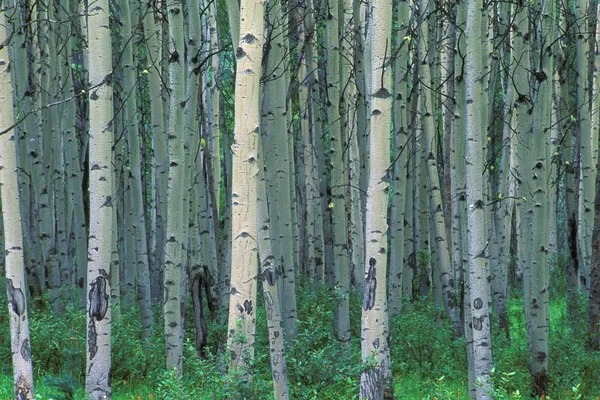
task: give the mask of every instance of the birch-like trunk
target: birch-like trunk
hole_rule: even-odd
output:
[[[272,238],[270,232],[270,228],[267,199],[266,184],[262,163],[259,160],[257,210],[258,247],[260,260],[260,274],[259,278],[262,282],[263,295],[265,303],[269,341],[271,368],[273,382],[274,396],[275,400],[282,400],[289,399],[289,394],[284,342],[284,336],[282,330],[282,318],[281,305],[279,299],[279,284],[271,247]]]
[[[113,108],[111,78],[112,68],[111,58],[112,50],[109,26],[109,5],[107,0],[100,0],[88,9],[89,80],[91,87],[89,91],[89,118],[90,122],[89,157],[89,195],[90,223],[88,247],[87,296],[87,341],[86,374],[86,395],[94,400],[111,399],[111,319],[110,296],[110,271],[111,267],[113,203],[113,178],[112,155],[113,132],[112,127]]]
[[[349,309],[349,283],[350,279],[348,245],[347,215],[345,210],[346,180],[346,174],[344,170],[342,138],[340,119],[341,118],[339,106],[340,92],[340,61],[338,10],[338,0],[333,0],[327,5],[329,9],[325,10],[329,15],[326,21],[326,31],[327,65],[326,69],[327,83],[327,116],[329,128],[331,159],[331,201],[328,207],[331,211],[333,247],[333,269],[336,289],[339,296],[335,312],[335,330],[337,339],[349,348],[350,332]]]
[[[398,54],[394,61],[394,103],[393,117],[394,129],[393,194],[390,206],[390,246],[389,298],[390,314],[395,315],[400,313],[402,304],[403,288],[404,259],[405,255],[405,203],[408,151],[407,147],[409,128],[408,114],[407,110],[409,69],[408,63],[409,41],[404,39],[407,35],[409,27],[409,10],[408,1],[400,1],[398,5],[398,21],[399,29],[397,35],[397,44],[401,46]]]
[[[436,150],[434,146],[435,138],[431,90],[429,85],[430,79],[429,65],[426,60],[427,54],[426,46],[428,35],[428,4],[422,0],[419,13],[421,23],[419,39],[419,58],[425,60],[421,66],[421,80],[423,136],[421,140],[423,153],[426,161],[429,186],[429,203],[432,216],[435,239],[436,252],[440,260],[439,267],[445,309],[456,330],[460,331],[460,322],[457,307],[452,268],[446,235],[445,221],[441,197],[439,174],[437,165]]]
[[[20,200],[17,175],[17,145],[15,131],[13,130],[0,136],[0,174],[1,198],[4,239],[4,255],[11,337],[11,347],[13,371],[14,399],[34,400],[33,373],[27,304],[27,291],[25,279],[25,269],[23,249],[23,239],[21,223]],[[0,51],[0,131],[3,131],[14,124],[13,91],[11,75],[11,68],[12,64],[9,58],[9,46],[1,46]],[[4,8],[0,13],[0,43],[6,43],[11,34],[7,12]]]
[[[473,339],[473,357],[476,387],[476,399],[481,400],[492,399],[490,376],[492,368],[491,328],[489,308],[491,301],[488,279],[489,275],[486,252],[486,241],[484,185],[482,173],[485,158],[481,141],[486,140],[481,131],[487,117],[482,106],[485,101],[483,83],[484,71],[480,32],[485,15],[482,0],[468,2],[465,34],[467,39],[466,48],[469,55],[466,60],[465,70],[466,92],[466,108],[465,112],[466,122],[466,172],[467,232],[471,319],[471,324]]]
[[[181,308],[183,263],[183,248],[186,239],[183,234],[183,209],[184,205],[182,197],[182,190],[187,190],[187,185],[185,181],[184,124],[185,88],[184,26],[183,19],[182,0],[176,0],[168,4],[169,36],[169,77],[170,99],[168,136],[169,152],[169,159],[167,197],[167,210],[163,304],[166,349],[166,363],[167,369],[175,369],[178,375],[182,375],[183,337],[182,314]]]
[[[232,261],[231,280],[228,326],[228,347],[231,357],[230,372],[248,377],[247,367],[254,357],[256,291],[258,267],[257,252],[257,158],[260,130],[260,108],[259,85],[262,72],[262,54],[264,42],[263,34],[265,5],[263,1],[241,0],[240,32],[236,54],[235,120],[232,167]]]
[[[372,63],[370,100],[369,139],[369,170],[370,174],[367,194],[366,235],[366,246],[364,270],[364,288],[361,325],[361,348],[363,367],[360,386],[360,399],[383,399],[384,391],[389,389],[391,382],[384,382],[389,360],[387,309],[387,271],[388,259],[387,255],[388,243],[387,207],[389,182],[388,171],[390,160],[389,154],[390,142],[390,127],[392,120],[392,69],[388,61],[391,53],[392,25],[392,2],[388,0],[373,0],[372,5],[372,28],[370,32],[370,58]]]
[[[163,100],[161,96],[161,54],[162,32],[161,25],[155,22],[155,13],[151,3],[143,16],[143,26],[144,42],[147,48],[147,56],[148,64],[145,68],[148,74],[152,135],[152,154],[151,167],[153,180],[151,184],[153,197],[152,222],[152,233],[154,240],[151,246],[151,257],[153,261],[150,270],[151,294],[153,299],[158,299],[160,295],[160,280],[161,270],[164,264],[164,252],[166,217],[166,200],[168,169],[168,158],[165,127],[163,116]]]
[[[271,231],[276,233],[273,243],[273,250],[277,267],[281,271],[282,297],[282,308],[286,333],[290,339],[297,335],[297,320],[295,281],[295,262],[293,232],[292,226],[297,224],[296,215],[292,214],[292,197],[296,195],[290,191],[294,177],[289,166],[293,161],[289,152],[290,141],[287,129],[286,84],[286,70],[284,60],[288,43],[284,39],[284,25],[286,21],[280,0],[268,0],[268,33],[269,47],[265,75],[269,79],[264,83],[263,98],[263,118],[264,138],[262,142],[264,146],[268,197],[273,200],[269,203]]]

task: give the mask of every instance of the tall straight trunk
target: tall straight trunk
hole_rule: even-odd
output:
[[[364,270],[364,288],[361,325],[361,348],[363,367],[361,374],[360,399],[384,399],[384,391],[389,392],[392,382],[385,382],[389,359],[387,311],[387,272],[388,260],[387,209],[389,181],[388,177],[390,138],[390,127],[392,120],[392,69],[388,62],[391,51],[392,27],[392,0],[374,0],[372,4],[372,28],[370,32],[370,56],[372,64],[371,79],[369,131],[370,135],[369,182],[367,194],[366,235],[366,246]]]
[[[33,374],[27,304],[27,291],[25,279],[25,267],[23,249],[23,239],[21,223],[20,200],[17,175],[17,152],[15,131],[11,130],[0,136],[0,176],[2,215],[4,238],[4,256],[11,338],[11,347],[13,371],[14,399],[34,400]],[[14,124],[13,95],[13,88],[11,76],[11,68],[12,64],[9,58],[9,46],[3,46],[0,50],[0,131],[3,131]],[[5,10],[0,10],[0,20],[3,24],[0,28],[0,43],[6,43],[11,34],[9,30],[10,23]]]
[[[598,323],[600,319],[600,174],[597,174],[595,181],[595,201],[594,206],[595,210],[594,223],[594,228],[592,240],[592,262],[590,274],[590,290],[588,310],[588,322],[589,344],[592,349],[600,349],[600,336],[598,333]],[[599,73],[596,69],[593,76],[594,100],[594,126],[598,130],[598,114],[600,110],[597,106],[598,99],[598,95],[600,91],[600,78]],[[596,66],[600,61],[600,24],[596,22],[595,60]],[[596,20],[600,17],[600,5],[597,5]],[[596,169],[600,168],[600,157],[597,162]]]
[[[185,181],[184,126],[185,86],[184,26],[182,4],[181,0],[168,3],[169,37],[169,77],[170,99],[168,136],[169,152],[169,175],[167,193],[167,212],[163,306],[166,348],[166,363],[167,369],[174,369],[178,375],[182,375],[183,339],[183,331],[181,306],[182,288],[183,249],[185,238],[183,234],[183,211],[184,205],[181,190],[187,190],[188,185]]]
[[[132,24],[129,0],[122,0],[120,3],[122,15],[121,24],[121,33],[124,46],[123,52],[124,92],[129,94],[125,101],[125,128],[127,136],[128,161],[127,185],[130,191],[129,195],[131,199],[131,222],[133,226],[131,233],[135,236],[129,240],[130,245],[134,246],[135,252],[134,259],[129,261],[136,263],[136,282],[142,329],[142,339],[149,339],[152,334],[153,326],[153,321],[151,305],[151,293],[150,274],[143,192],[141,157],[139,138],[139,129],[135,95],[136,89],[135,75],[137,67],[134,62],[132,37]]]
[[[409,28],[409,12],[408,1],[401,1],[398,5],[398,21],[399,29],[397,35],[397,45],[401,46],[397,57],[394,62],[394,107],[393,116],[394,128],[393,191],[390,207],[390,246],[389,300],[390,314],[395,315],[399,314],[401,310],[403,291],[403,280],[405,249],[405,203],[408,151],[407,147],[409,127],[407,110],[409,69],[408,62],[409,42],[404,40]]]
[[[575,157],[577,153],[573,143],[575,127],[570,116],[571,111],[570,81],[571,63],[570,59],[572,38],[574,34],[569,24],[573,16],[567,1],[561,1],[560,8],[559,30],[566,33],[562,37],[556,62],[560,88],[559,112],[560,130],[564,135],[562,142],[561,163],[564,167],[564,177],[566,212],[566,235],[568,259],[565,271],[567,286],[567,306],[571,316],[577,309],[577,294],[579,286],[579,275],[580,256],[578,252],[577,234],[578,230],[578,219],[577,212],[578,206],[576,186],[578,179],[578,162]]]
[[[456,330],[460,331],[460,323],[457,308],[454,280],[447,241],[444,215],[441,198],[440,183],[437,164],[436,151],[434,146],[435,138],[431,90],[429,86],[430,78],[429,65],[426,60],[427,54],[426,48],[428,29],[428,14],[427,3],[423,1],[419,12],[421,24],[419,39],[419,57],[424,60],[421,66],[421,89],[423,109],[422,122],[423,126],[422,149],[426,158],[429,187],[429,201],[433,224],[432,229],[434,230],[436,251],[440,261],[440,278],[446,311]]]
[[[310,162],[305,155],[305,167],[307,171],[307,183],[311,180],[314,192],[313,197],[308,197],[307,208],[314,209],[314,238],[313,242],[315,282],[325,283],[325,256],[324,227],[324,215],[323,204],[326,197],[321,191],[324,177],[320,174],[319,159],[319,146],[323,141],[323,134],[321,121],[319,117],[319,79],[317,65],[318,56],[317,51],[317,29],[315,12],[308,12],[304,22],[307,35],[306,40],[306,65],[309,88],[307,108],[310,121],[309,128],[310,139],[308,143]],[[308,9],[311,10],[313,6],[312,0],[308,0]],[[312,166],[309,173],[308,166]],[[310,189],[306,191],[310,193]]]
[[[95,400],[111,398],[111,319],[110,296],[110,270],[112,245],[113,187],[112,149],[113,137],[112,122],[113,108],[111,78],[112,70],[111,56],[112,52],[109,25],[109,5],[107,0],[101,0],[88,9],[89,81],[93,88],[89,93],[89,118],[90,122],[89,159],[89,197],[90,223],[88,247],[87,296],[87,346],[86,369],[86,395]]]
[[[348,183],[346,201],[347,214],[350,216],[348,220],[349,242],[349,255],[350,279],[352,288],[360,292],[362,288],[362,263],[364,259],[364,236],[363,211],[361,206],[360,187],[360,154],[357,133],[357,121],[356,106],[358,98],[358,89],[356,85],[356,72],[353,66],[356,50],[353,0],[342,0],[339,4],[340,36],[340,114],[345,166],[347,166],[347,177]]]
[[[260,273],[259,278],[262,282],[263,295],[265,303],[269,340],[271,368],[275,400],[289,399],[289,394],[284,342],[284,336],[282,330],[282,319],[281,304],[279,300],[279,284],[271,247],[272,237],[270,233],[270,228],[267,199],[266,184],[262,162],[259,161],[257,200],[257,209],[258,245],[260,264]]]
[[[152,233],[154,240],[151,257],[153,261],[150,272],[151,288],[152,299],[158,299],[160,295],[160,281],[161,269],[164,264],[164,252],[166,217],[166,200],[168,169],[167,141],[163,116],[163,101],[161,95],[161,54],[162,32],[161,25],[155,22],[155,13],[150,3],[149,9],[145,11],[143,19],[144,41],[147,48],[148,65],[145,69],[148,73],[150,103],[152,131],[152,158],[151,165],[153,181],[151,182],[154,207],[152,211],[153,215]]]
[[[329,205],[332,218],[331,230],[333,239],[333,255],[334,259],[333,269],[336,288],[340,296],[335,311],[335,330],[337,339],[349,348],[350,332],[349,309],[349,285],[350,275],[349,267],[347,219],[345,210],[346,178],[343,161],[342,132],[341,132],[339,103],[340,93],[340,60],[338,14],[338,0],[334,0],[329,3],[328,17],[326,21],[327,52],[328,56],[326,69],[327,83],[327,120],[329,128],[331,159],[331,201]]]
[[[242,0],[241,5],[240,34],[236,55],[235,119],[232,167],[232,237],[232,259],[231,284],[228,325],[228,347],[231,356],[230,373],[236,373],[248,377],[248,364],[252,362],[254,357],[256,290],[258,268],[257,255],[257,156],[260,133],[260,107],[259,86],[262,73],[262,51],[264,43],[264,18],[265,6],[263,1]]]
[[[480,33],[483,20],[486,16],[482,0],[468,2],[465,34],[467,38],[466,48],[470,55],[467,59],[465,68],[466,94],[466,173],[467,233],[471,315],[471,324],[473,339],[473,357],[476,383],[476,399],[481,400],[492,399],[490,376],[492,367],[491,327],[489,307],[491,300],[488,278],[489,274],[486,253],[485,211],[484,184],[482,173],[484,162],[482,141],[486,139],[481,135],[482,123],[487,117],[482,106],[484,102],[483,78],[484,72]]]
[[[575,16],[577,20],[576,52],[577,68],[577,130],[580,141],[580,148],[581,156],[579,160],[580,166],[578,217],[579,251],[582,263],[579,271],[581,283],[581,289],[587,292],[589,288],[589,274],[591,262],[591,238],[593,229],[594,213],[594,190],[595,174],[592,149],[594,140],[598,140],[591,128],[589,73],[589,53],[590,55],[588,24],[588,0],[579,0],[575,5]]]
[[[291,201],[295,194],[290,191],[294,177],[290,172],[289,166],[293,161],[289,153],[290,140],[287,129],[286,84],[286,68],[282,61],[285,56],[287,44],[284,40],[284,16],[280,0],[268,1],[269,38],[269,47],[265,75],[269,77],[264,86],[263,94],[263,116],[265,160],[266,166],[267,192],[270,199],[269,206],[271,226],[271,231],[277,233],[273,242],[273,249],[276,263],[281,272],[282,294],[282,308],[286,333],[290,339],[295,337],[297,333],[297,319],[295,282],[295,261],[292,226],[297,224],[296,216],[292,214],[292,205]]]
[[[212,109],[210,132],[210,148],[212,172],[212,178],[214,182],[213,195],[215,202],[216,214],[219,215],[220,207],[221,179],[221,143],[220,139],[221,135],[221,130],[219,118],[221,110],[220,105],[221,98],[220,93],[220,61],[219,30],[217,24],[217,5],[212,1],[209,5],[209,11],[210,47],[211,57],[212,79],[210,87],[211,111]]]

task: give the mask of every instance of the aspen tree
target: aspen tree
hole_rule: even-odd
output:
[[[262,72],[262,56],[264,41],[264,18],[265,6],[263,1],[241,0],[240,36],[236,39],[236,70],[234,142],[231,147],[232,151],[232,220],[231,224],[232,258],[228,327],[228,347],[231,356],[230,373],[236,373],[248,376],[247,364],[253,360],[256,322],[255,316],[257,275],[258,271],[257,248],[257,158],[260,130],[260,108],[259,85]]]
[[[600,319],[600,174],[596,174],[595,185],[595,201],[594,206],[595,210],[594,223],[594,228],[592,240],[592,262],[590,274],[590,291],[588,311],[588,322],[589,344],[590,348],[595,349],[600,348],[600,337],[598,334],[598,323]],[[598,102],[600,102],[600,80],[599,71],[595,70],[593,76],[594,100],[594,107],[593,112],[595,128],[598,129],[598,113],[600,113],[600,108]],[[595,62],[597,66],[600,61],[600,24],[596,23]],[[596,21],[600,14],[600,5],[597,5],[596,16]],[[596,168],[600,167],[600,159],[598,159]]]
[[[163,116],[163,100],[161,96],[161,68],[160,63],[161,59],[162,27],[155,22],[154,4],[150,2],[143,15],[143,27],[144,43],[147,49],[147,56],[148,64],[144,69],[148,74],[151,119],[152,129],[152,145],[151,174],[152,178],[151,189],[153,198],[152,221],[152,228],[153,242],[151,246],[151,257],[153,261],[151,265],[150,275],[151,285],[151,294],[153,299],[158,299],[160,291],[160,271],[164,262],[164,251],[166,216],[166,201],[168,170],[168,164],[167,141]]]
[[[168,138],[169,148],[169,177],[167,191],[167,214],[163,303],[166,349],[166,365],[168,369],[174,369],[178,375],[182,375],[183,339],[183,333],[181,303],[182,293],[183,249],[185,238],[183,234],[183,209],[184,205],[181,190],[187,190],[187,185],[185,181],[184,128],[185,87],[184,29],[182,4],[181,0],[176,0],[168,3],[167,11],[169,22],[169,86],[171,91],[170,96]]]
[[[265,74],[267,80],[264,85],[263,96],[262,123],[264,128],[262,144],[264,143],[267,186],[267,192],[270,199],[269,208],[271,231],[275,233],[273,248],[276,263],[282,272],[280,279],[282,287],[281,299],[286,333],[292,339],[297,332],[296,320],[295,261],[292,225],[297,224],[296,216],[292,213],[292,194],[290,181],[294,181],[294,175],[290,173],[289,165],[294,162],[289,153],[290,142],[287,127],[287,117],[289,113],[286,104],[286,66],[284,60],[288,45],[284,40],[284,26],[285,22],[281,0],[268,0],[267,5],[269,23],[267,27],[269,44]]]
[[[345,345],[349,347],[350,333],[349,308],[349,288],[350,272],[348,267],[349,263],[347,219],[345,210],[346,176],[343,166],[343,150],[339,103],[340,93],[340,50],[339,45],[338,0],[333,0],[327,4],[325,33],[327,38],[326,45],[328,55],[326,68],[327,84],[327,110],[326,115],[329,128],[331,159],[331,201],[328,206],[331,211],[331,230],[333,242],[333,262],[334,284],[340,297],[335,310],[334,325],[337,339]]]
[[[409,8],[408,1],[399,1],[398,6],[398,23],[399,27],[396,43],[400,47],[394,62],[394,93],[393,100],[394,143],[393,194],[390,206],[390,262],[389,303],[391,315],[399,314],[401,309],[402,296],[407,294],[403,292],[403,281],[405,249],[405,210],[408,151],[407,147],[409,127],[407,110],[408,96],[408,85],[409,73],[408,68],[409,40],[405,39],[409,28]],[[406,236],[412,233],[406,232]]]
[[[594,184],[595,180],[594,157],[593,152],[594,140],[599,140],[592,130],[590,107],[589,67],[590,41],[588,29],[589,24],[588,5],[588,0],[578,0],[575,4],[575,16],[577,21],[576,30],[577,92],[577,133],[580,145],[580,155],[579,163],[580,175],[579,180],[578,229],[579,251],[581,255],[581,263],[579,272],[582,285],[581,289],[586,293],[589,288],[589,273],[591,262],[591,240],[594,217]]]
[[[89,91],[89,117],[90,121],[89,160],[89,173],[90,223],[88,247],[87,296],[87,346],[86,369],[86,395],[95,400],[111,398],[111,330],[110,277],[112,242],[113,194],[112,144],[113,140],[112,119],[113,114],[112,85],[111,44],[109,26],[109,5],[107,0],[101,0],[88,7],[89,80],[91,87]]]
[[[10,326],[13,373],[14,399],[34,400],[33,373],[27,303],[27,291],[25,279],[25,267],[23,249],[23,239],[21,223],[20,200],[17,177],[17,143],[15,131],[11,130],[0,136],[0,189],[4,238],[4,257]],[[0,130],[3,131],[14,124],[13,93],[13,88],[11,76],[11,68],[12,64],[9,58],[9,47],[5,44],[10,36],[9,26],[10,26],[6,8],[0,10],[0,43],[4,44],[0,48]]]
[[[470,297],[473,359],[476,384],[476,396],[477,400],[492,399],[490,376],[492,365],[491,332],[490,314],[489,310],[490,298],[488,279],[489,274],[486,253],[485,214],[484,183],[482,174],[484,159],[482,141],[486,137],[481,135],[482,123],[487,118],[482,106],[484,99],[483,76],[484,72],[480,33],[483,20],[486,15],[481,0],[468,2],[465,34],[467,39],[466,47],[468,54],[465,67],[466,99],[466,192],[468,232],[467,232]]]
[[[390,139],[390,129],[392,118],[392,69],[390,65],[392,25],[392,2],[388,0],[374,0],[372,4],[372,28],[369,38],[371,63],[370,123],[370,149],[369,168],[370,174],[367,196],[365,268],[364,273],[364,288],[361,325],[361,343],[363,370],[361,374],[360,395],[361,399],[382,399],[386,388],[384,381],[388,365],[383,365],[389,361],[386,281],[388,260],[387,253],[387,205],[389,180],[388,176]]]
[[[128,157],[127,161],[126,184],[129,190],[127,205],[130,204],[129,221],[133,226],[128,232],[134,236],[127,241],[134,251],[134,258],[128,262],[136,264],[136,283],[138,295],[142,329],[142,339],[149,339],[152,334],[153,326],[151,303],[151,291],[149,261],[147,240],[145,211],[144,207],[141,158],[139,140],[139,129],[135,95],[136,83],[135,77],[137,66],[134,62],[132,36],[132,18],[129,0],[121,0],[120,5],[122,14],[121,23],[121,34],[124,45],[123,52],[124,92],[128,94],[125,100],[125,128],[127,139],[126,145]]]
[[[289,399],[289,394],[284,342],[284,336],[282,330],[282,318],[281,305],[279,299],[279,283],[271,249],[272,237],[270,233],[270,227],[267,200],[266,183],[262,163],[259,158],[257,209],[258,245],[260,264],[260,273],[259,278],[262,282],[263,293],[265,304],[269,341],[271,368],[273,382],[274,396],[275,400],[282,400]]]
[[[419,12],[420,27],[419,44],[419,57],[424,60],[421,66],[421,92],[423,135],[421,139],[422,151],[426,161],[426,167],[429,186],[429,208],[432,213],[433,227],[435,238],[436,252],[440,260],[440,278],[446,312],[458,332],[459,328],[459,322],[454,284],[454,280],[448,247],[443,209],[441,200],[440,183],[434,145],[434,127],[432,101],[429,85],[430,79],[429,65],[426,60],[427,50],[425,46],[428,41],[428,10],[427,3],[422,0]]]

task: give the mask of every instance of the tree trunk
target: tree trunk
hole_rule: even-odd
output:
[[[492,365],[492,355],[489,305],[491,301],[488,279],[489,275],[486,252],[486,239],[484,185],[482,173],[485,158],[481,141],[487,139],[480,133],[487,116],[482,106],[485,101],[483,83],[484,72],[480,32],[486,14],[481,0],[468,2],[465,34],[467,38],[466,48],[470,55],[466,60],[466,113],[466,181],[468,264],[470,289],[471,323],[473,343],[473,357],[476,386],[476,399],[481,400],[492,399],[490,376]]]
[[[16,142],[15,130],[11,130],[0,136],[0,179],[2,212],[4,239],[4,254],[10,324],[13,373],[14,399],[34,400],[33,374],[27,303],[27,294],[23,248],[23,239],[21,223],[20,200],[17,175]],[[8,46],[1,46],[0,51],[0,131],[3,131],[14,124],[13,91]],[[0,43],[6,43],[11,34],[9,30],[10,23],[4,8],[0,13],[0,20],[3,24],[0,28]]]
[[[249,380],[248,364],[252,362],[254,357],[256,290],[258,268],[257,251],[257,156],[260,131],[260,113],[259,86],[262,69],[262,51],[264,43],[263,31],[265,6],[263,1],[242,0],[241,7],[240,34],[236,55],[235,119],[232,167],[232,257],[231,284],[228,326],[228,348],[231,356],[230,373],[239,374]]]
[[[110,270],[112,245],[113,191],[112,145],[113,141],[112,119],[113,111],[111,76],[112,72],[108,1],[101,0],[88,10],[89,78],[90,86],[97,87],[89,92],[90,121],[89,160],[89,196],[90,220],[87,283],[88,292],[87,311],[86,395],[94,400],[111,399],[111,319],[110,296]]]

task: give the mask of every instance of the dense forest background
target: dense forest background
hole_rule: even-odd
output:
[[[0,0],[0,115],[1,279],[0,350],[0,398],[35,399],[218,399],[513,399],[597,399],[600,393],[600,182],[598,148],[600,125],[600,3],[583,0],[451,1],[333,0],[93,0]]]

